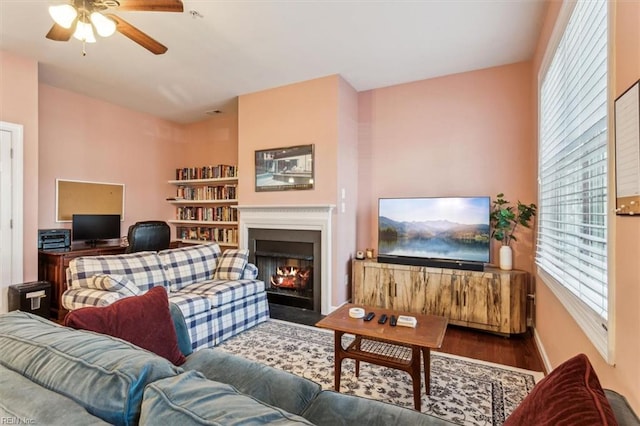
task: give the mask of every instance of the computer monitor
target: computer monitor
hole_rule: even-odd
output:
[[[72,214],[72,239],[74,242],[83,241],[88,244],[93,245],[106,242],[107,240],[120,238],[121,224],[121,216],[118,214]]]

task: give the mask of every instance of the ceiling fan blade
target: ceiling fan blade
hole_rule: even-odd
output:
[[[118,6],[116,10],[121,11],[146,11],[169,12],[183,12],[183,4],[181,0],[119,0],[120,5]]]
[[[69,29],[67,29],[55,23],[53,25],[49,31],[46,35],[46,38],[56,41],[68,41],[71,37],[75,30],[77,20],[75,20]]]
[[[133,41],[137,43],[151,52],[157,55],[165,53],[167,51],[167,47],[163,45],[118,16],[111,14],[104,14],[115,21],[116,25],[116,30]]]

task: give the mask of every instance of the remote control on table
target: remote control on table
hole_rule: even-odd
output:
[[[392,315],[390,319],[390,325],[392,326],[396,326],[397,324],[397,319],[395,315]]]
[[[386,314],[382,314],[378,321],[379,324],[383,324],[387,321],[387,317],[388,318]]]
[[[375,313],[374,312],[370,312],[364,317],[364,321],[370,321],[375,317]]]

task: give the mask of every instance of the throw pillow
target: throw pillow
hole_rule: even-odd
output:
[[[176,365],[180,365],[186,361],[178,345],[176,332],[169,308],[168,295],[162,286],[153,288],[143,295],[121,299],[106,307],[86,307],[69,312],[65,318],[64,325],[74,328],[87,330],[105,334],[122,339],[155,353],[167,359]]]
[[[244,269],[248,262],[249,250],[247,249],[227,249],[222,255],[218,262],[215,277],[216,279],[225,280],[237,280],[241,279]]]
[[[600,384],[595,372],[586,355],[579,354],[561,364],[537,384],[527,396],[505,421],[504,426],[534,425],[539,426],[547,425],[552,426],[564,424],[569,425],[575,424],[613,426],[617,425],[616,418]]]
[[[216,243],[211,243],[166,250],[159,252],[159,256],[166,270],[167,277],[171,284],[171,291],[178,291],[188,285],[214,279],[218,259],[220,255],[220,246]]]
[[[187,356],[193,353],[189,331],[185,321],[184,316],[179,306],[174,303],[169,303],[170,311],[176,333],[178,346],[183,355]]]
[[[241,279],[248,279],[253,280],[257,279],[258,275],[258,267],[251,263],[247,263],[242,275]]]
[[[126,277],[121,275],[99,274],[92,277],[88,280],[88,287],[95,289],[109,291],[115,291],[127,296],[137,296],[140,292],[139,288],[130,280]]]

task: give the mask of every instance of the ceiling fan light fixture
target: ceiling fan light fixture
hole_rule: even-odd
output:
[[[108,37],[114,34],[116,30],[116,23],[111,19],[107,17],[96,11],[94,11],[90,16],[91,23],[93,24],[98,34],[103,37]]]
[[[48,10],[50,15],[55,22],[66,29],[69,29],[78,15],[77,10],[70,4],[63,4],[59,5],[50,6]]]
[[[74,31],[73,37],[81,41],[89,43],[95,43],[96,41],[93,31],[92,25],[87,22],[83,22],[82,20],[78,20],[75,32]]]

